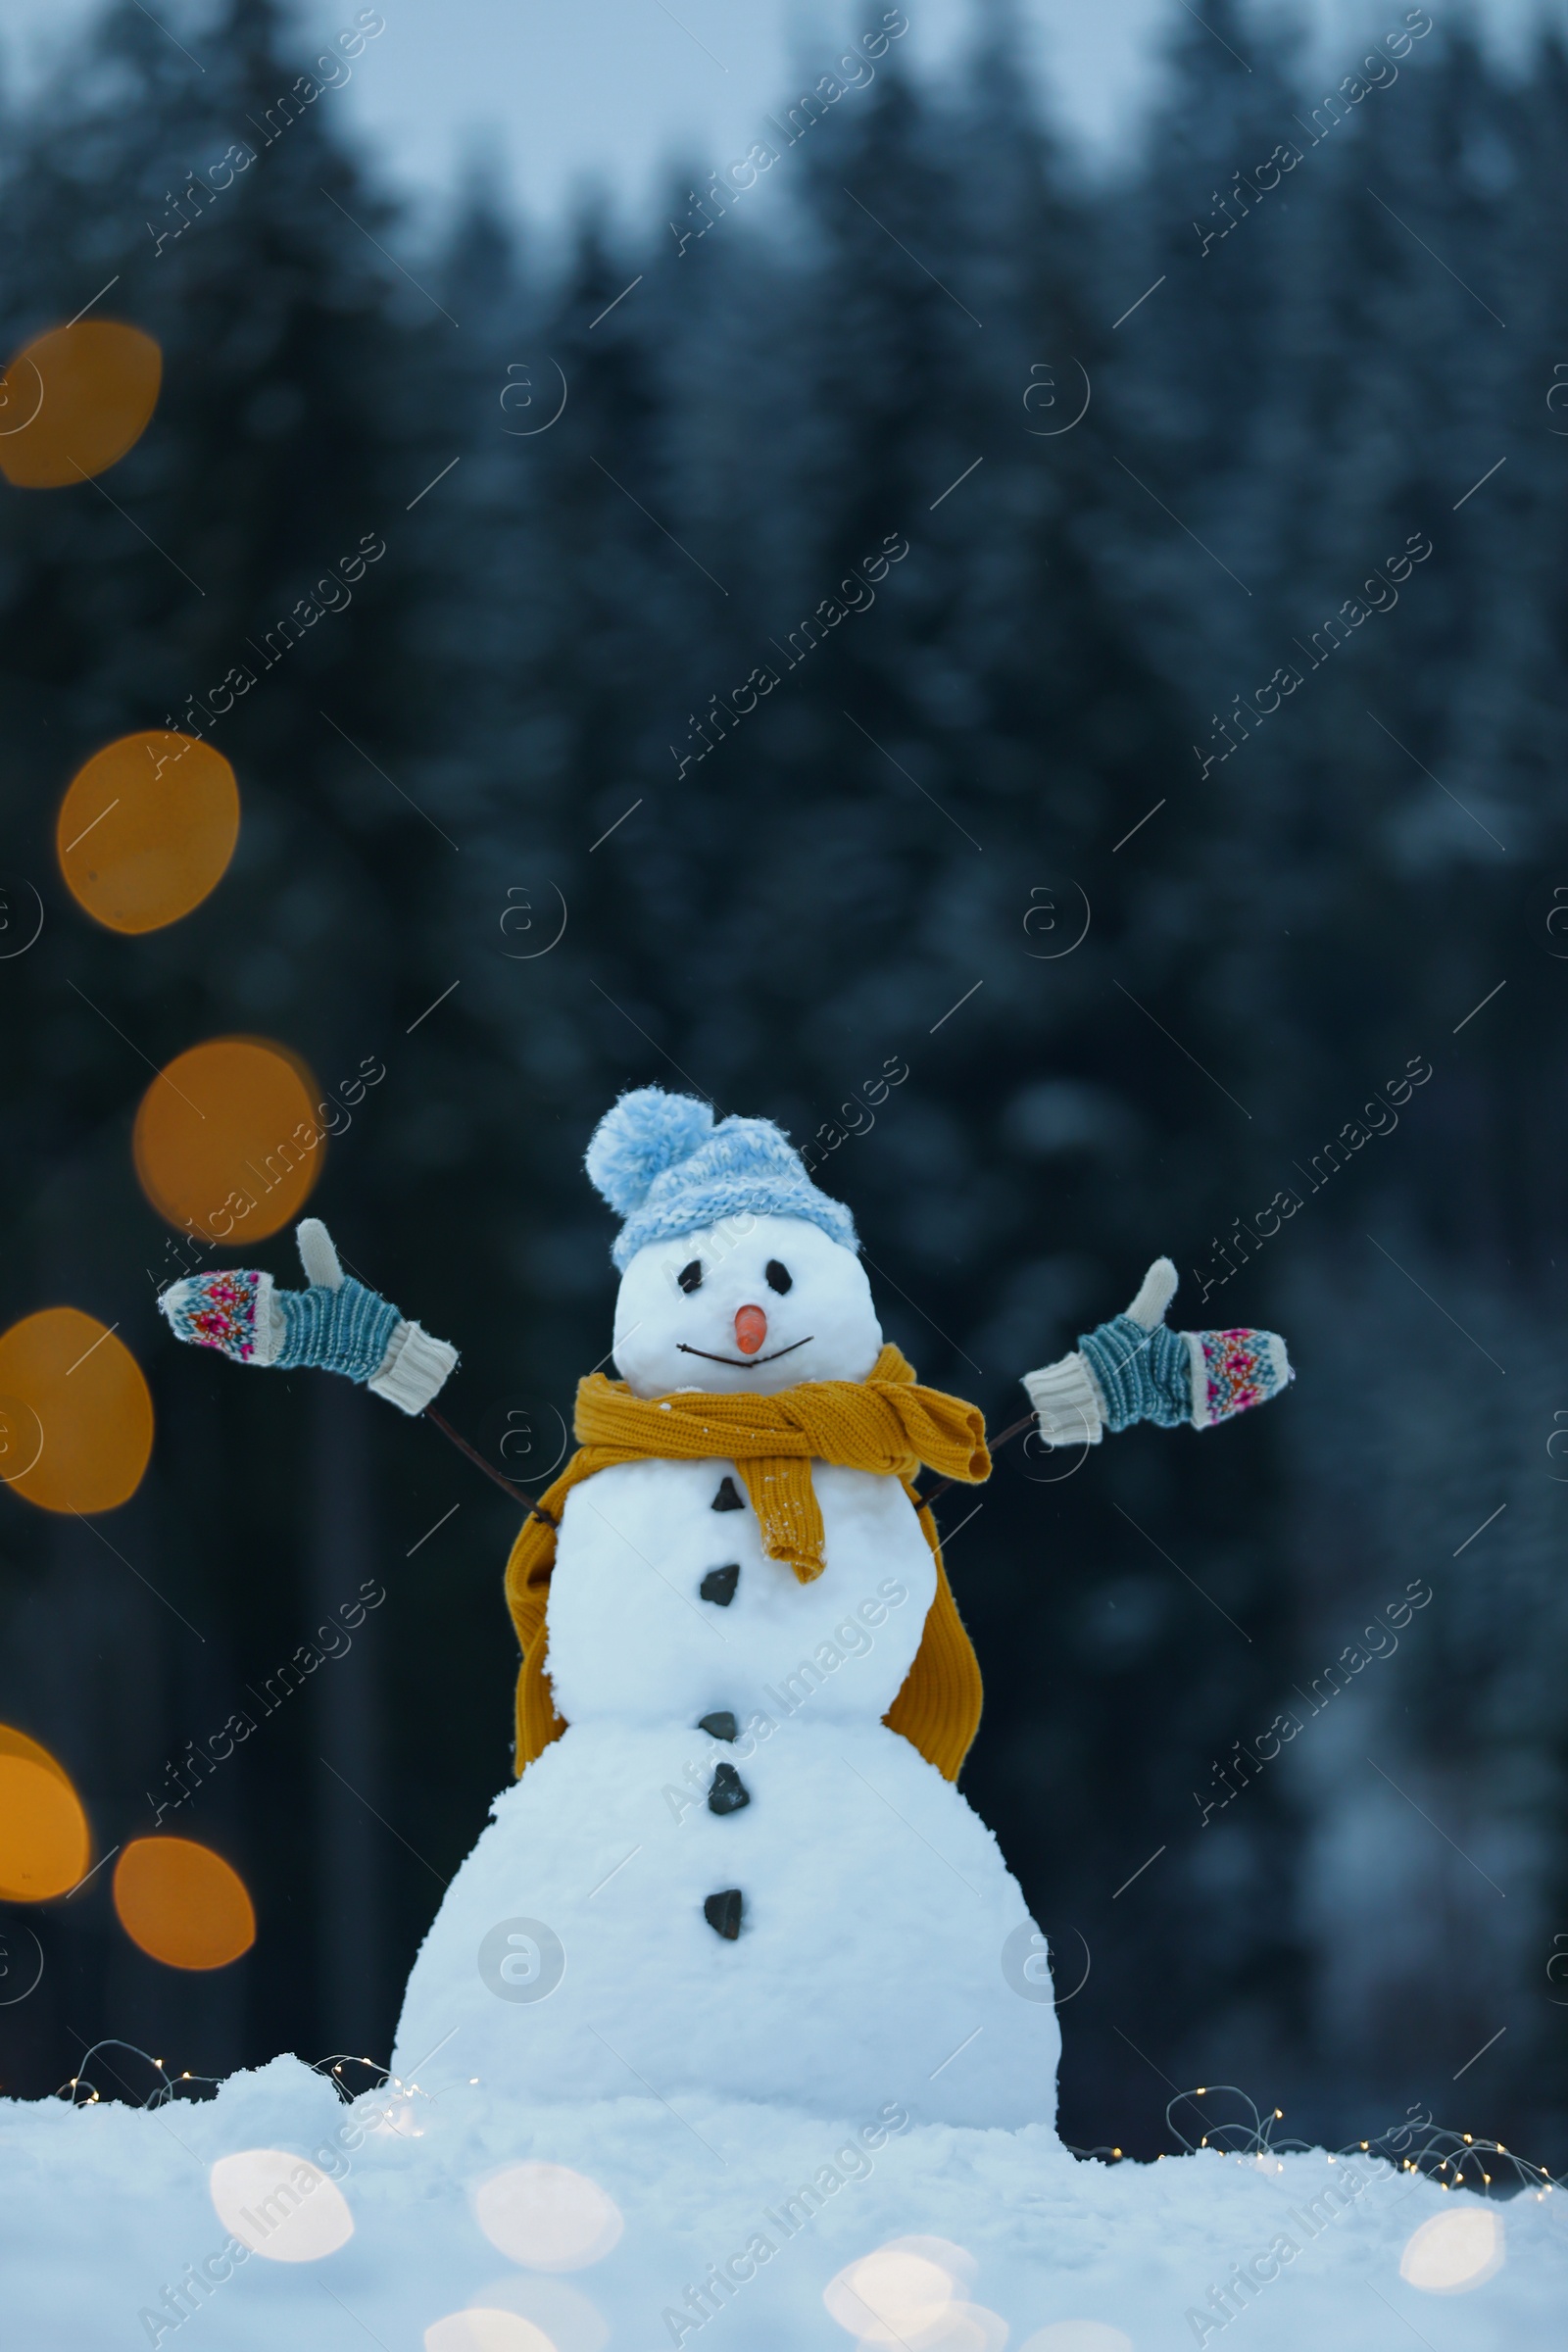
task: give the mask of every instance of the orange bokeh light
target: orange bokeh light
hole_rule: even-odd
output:
[[[298,1216],[319,1174],[326,1151],[326,1132],[316,1115],[322,1097],[305,1063],[273,1041],[227,1036],[193,1047],[171,1061],[147,1090],[137,1112],[132,1139],[136,1172],[149,1200],[172,1225],[237,1248],[274,1233]]]
[[[42,1745],[11,1727],[0,1724],[0,1898],[21,1902],[44,1901],[69,1891],[86,1872],[91,1838],[85,1814],[66,1772]]]
[[[215,888],[228,865],[238,836],[240,805],[233,769],[210,745],[177,733],[150,731],[123,736],[98,752],[76,772],[62,801],[56,830],[57,853],[66,883],[86,912],[107,928],[137,935],[162,927],[189,913]]]
[[[114,1872],[113,1898],[122,1927],[142,1950],[166,1965],[194,1972],[231,1965],[253,1945],[256,1934],[256,1916],[248,1890],[232,1867],[209,1847],[183,1838],[160,1836],[135,1839],[124,1848]]]
[[[139,1366],[124,1345],[97,1319],[72,1307],[53,1307],[26,1316],[0,1336],[0,1479],[24,1498],[45,1509],[91,1514],[111,1509],[125,1501],[138,1487],[151,1453],[154,1424],[151,1396]],[[13,1472],[6,1466],[13,1457],[24,1465]]]
[[[108,320],[82,320],[35,337],[14,358],[0,382],[0,470],[14,486],[33,488],[70,485],[102,472],[122,458],[141,436],[156,408],[162,377],[162,354],[156,341],[135,327]]]

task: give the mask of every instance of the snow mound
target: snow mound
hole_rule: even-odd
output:
[[[914,2124],[896,2101],[842,2118],[692,2096],[516,2106],[461,2083],[436,2097],[392,2086],[345,2105],[328,2080],[288,2057],[227,2081],[214,2099],[150,2109],[0,2101],[0,2281],[8,2342],[26,2352],[102,2352],[142,2343],[227,2352],[334,2352],[372,2340],[388,2352],[581,2352],[701,2344],[704,2352],[796,2352],[837,2344],[931,2352],[1158,2352],[1226,2338],[1267,2352],[1381,2352],[1413,2334],[1434,2352],[1544,2352],[1560,2344],[1568,2295],[1568,2243],[1560,2194],[1526,2192],[1505,2201],[1453,2192],[1366,2155],[1200,2153],[1147,2165],[1077,2161],[1044,2125],[1011,2132]]]

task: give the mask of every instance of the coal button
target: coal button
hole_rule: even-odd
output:
[[[716,1711],[700,1718],[698,1727],[717,1740],[730,1742],[736,1739],[738,1732],[738,1723],[733,1711]]]
[[[726,1608],[732,1603],[737,1588],[740,1569],[739,1564],[730,1564],[708,1571],[701,1581],[699,1590],[702,1599]]]
[[[734,1940],[739,1936],[743,1908],[743,1896],[741,1890],[733,1888],[710,1894],[704,1902],[704,1913],[709,1924],[723,1939]]]
[[[750,1794],[736,1769],[726,1762],[716,1767],[707,1799],[709,1810],[715,1814],[722,1815],[738,1811],[751,1803]]]
[[[736,1489],[732,1478],[726,1475],[722,1480],[710,1506],[712,1510],[719,1512],[737,1511],[745,1507],[743,1499]]]

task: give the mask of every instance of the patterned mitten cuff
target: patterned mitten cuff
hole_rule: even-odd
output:
[[[1283,1338],[1248,1328],[1221,1332],[1172,1332],[1163,1320],[1178,1280],[1172,1261],[1163,1257],[1152,1264],[1129,1309],[1079,1339],[1078,1351],[1023,1379],[1048,1443],[1098,1442],[1102,1428],[1115,1432],[1144,1420],[1168,1427],[1185,1422],[1203,1429],[1274,1396],[1294,1378]]]

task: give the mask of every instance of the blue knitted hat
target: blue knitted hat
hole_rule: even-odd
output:
[[[835,1242],[854,1250],[859,1248],[851,1211],[813,1186],[798,1153],[773,1121],[731,1116],[715,1124],[709,1102],[650,1086],[624,1095],[598,1124],[584,1159],[588,1175],[609,1205],[626,1220],[612,1250],[612,1263],[622,1273],[638,1250],[742,1214],[797,1217],[814,1223]]]

